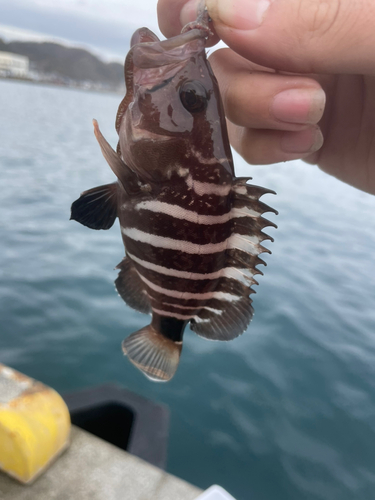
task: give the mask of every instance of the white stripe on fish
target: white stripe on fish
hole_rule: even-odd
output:
[[[227,196],[230,191],[232,186],[230,184],[222,185],[194,180],[190,173],[185,180],[188,187],[194,190],[195,193],[199,196],[208,195],[213,194],[219,196]]]
[[[259,238],[255,236],[242,235],[238,234],[233,234],[228,238],[222,242],[218,243],[211,243],[200,245],[184,240],[178,240],[162,236],[147,233],[136,228],[126,228],[122,227],[121,230],[124,235],[135,241],[148,244],[155,247],[179,251],[190,254],[204,255],[211,254],[234,248],[238,249],[253,255],[257,255],[259,252]]]
[[[137,272],[143,282],[151,289],[161,294],[172,297],[185,300],[193,299],[200,300],[208,300],[210,299],[225,300],[229,302],[235,302],[241,299],[243,297],[224,292],[218,291],[214,291],[202,293],[194,293],[183,291],[172,290],[164,288],[154,283],[146,278],[137,270]]]
[[[195,315],[194,316],[190,315],[184,315],[159,309],[153,308],[152,307],[153,312],[154,312],[162,316],[166,316],[171,317],[178,319],[185,320],[191,320],[193,319],[198,322],[208,322],[211,320],[209,319],[202,319]]]
[[[224,310],[216,309],[206,306],[201,307],[195,306],[196,307],[190,306],[183,306],[176,304],[170,303],[163,301],[163,305],[166,306],[174,307],[180,309],[204,309],[208,311],[215,313],[214,314],[220,315],[224,312],[222,311]]]
[[[156,213],[160,213],[179,219],[199,224],[206,225],[218,224],[225,223],[234,218],[251,217],[257,217],[261,215],[259,212],[246,208],[239,209],[237,208],[233,208],[227,213],[220,215],[202,215],[197,212],[185,209],[177,205],[167,203],[156,200],[146,200],[138,203],[134,208],[138,210],[144,209]]]
[[[248,286],[253,274],[247,269],[239,269],[232,267],[227,267],[211,273],[196,273],[169,268],[152,263],[141,259],[127,252],[127,255],[135,262],[144,268],[167,276],[171,276],[184,279],[201,280],[210,280],[219,279],[225,277],[235,279]]]

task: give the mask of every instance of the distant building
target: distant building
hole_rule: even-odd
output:
[[[14,77],[27,77],[29,70],[29,58],[27,57],[8,52],[4,52],[0,51],[0,75]]]

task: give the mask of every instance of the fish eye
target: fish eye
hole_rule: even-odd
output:
[[[183,84],[180,89],[180,98],[183,105],[190,113],[197,113],[205,110],[208,102],[208,98],[206,90],[201,83],[195,81],[191,81]]]

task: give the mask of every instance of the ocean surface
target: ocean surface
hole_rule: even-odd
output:
[[[270,166],[249,166],[235,155],[237,175],[253,175],[253,183],[274,189],[278,196],[267,195],[262,199],[280,212],[268,217],[277,223],[278,229],[270,228],[272,255],[264,254],[268,264],[254,298],[255,316],[247,332],[230,343],[205,341],[189,331],[186,335],[180,366],[175,378],[168,384],[152,384],[123,357],[120,346],[124,337],[148,323],[149,318],[128,308],[114,291],[115,267],[124,255],[118,224],[108,231],[92,231],[69,219],[70,206],[83,190],[115,180],[101,154],[92,130],[92,117],[97,119],[106,138],[115,146],[114,118],[121,96],[4,81],[0,81],[0,361],[13,367],[63,392],[114,381],[148,398],[167,404],[171,412],[168,471],[204,489],[217,482],[239,500],[375,500],[375,198],[329,177],[315,167],[298,161]]]

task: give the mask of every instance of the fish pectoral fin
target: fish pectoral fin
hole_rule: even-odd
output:
[[[82,193],[79,199],[74,202],[71,207],[71,220],[75,220],[85,226],[95,230],[104,229],[109,229],[113,225],[117,215],[117,193],[118,185],[116,181],[115,183],[100,186],[89,190]]]
[[[148,297],[145,292],[144,283],[143,283],[129,258],[125,257],[122,261],[115,269],[120,269],[119,275],[115,281],[115,285],[118,293],[123,300],[132,308],[143,313],[150,313],[151,311]]]
[[[140,188],[136,174],[125,164],[120,155],[116,153],[101,133],[97,120],[93,120],[94,132],[101,149],[103,155],[112,170],[119,180],[128,195],[137,194],[140,190]]]
[[[177,369],[182,348],[182,342],[176,342],[166,337],[156,330],[151,324],[128,336],[122,343],[122,347],[124,354],[128,356],[129,360],[151,380],[161,382],[167,382],[173,377]]]

